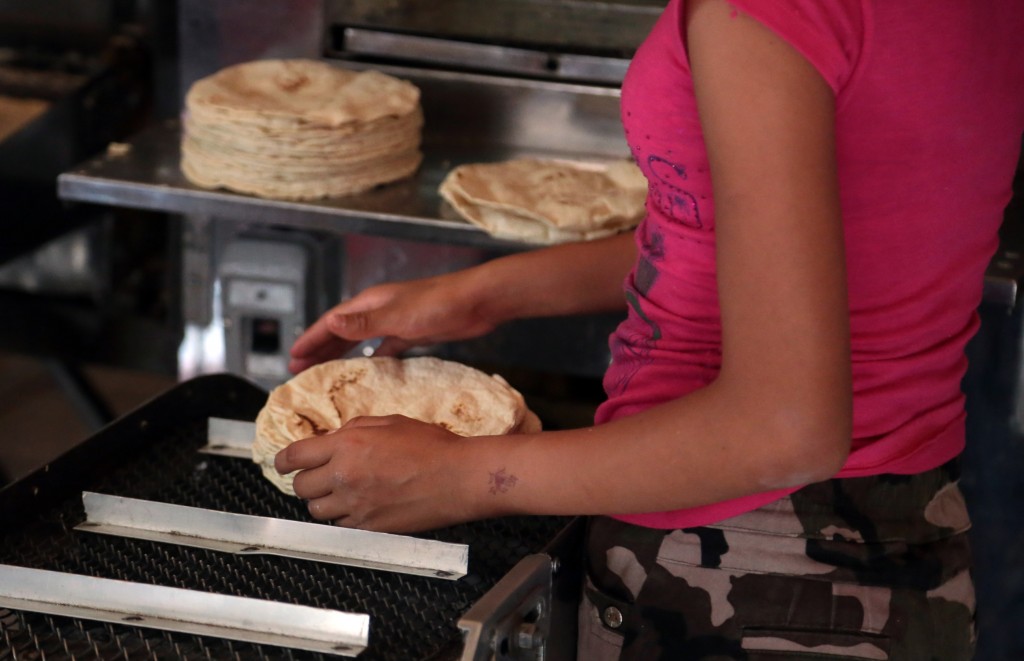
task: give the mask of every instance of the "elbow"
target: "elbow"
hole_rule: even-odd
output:
[[[781,413],[774,416],[768,427],[767,440],[775,450],[773,460],[764,463],[758,472],[761,485],[769,489],[791,488],[831,479],[842,469],[850,452],[852,433],[852,416],[847,409],[827,412],[820,409],[810,413],[790,414]]]
[[[851,439],[849,432],[842,434],[837,433],[831,436],[817,437],[815,443],[808,441],[805,445],[810,461],[808,462],[810,478],[806,483],[812,483],[831,479],[844,467],[850,451]]]

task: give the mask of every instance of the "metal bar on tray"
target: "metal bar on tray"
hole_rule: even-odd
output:
[[[464,645],[460,661],[488,661],[494,659],[494,648],[511,650],[509,658],[538,661],[548,658],[547,642],[551,632],[551,610],[553,566],[551,557],[541,552],[524,557],[464,614],[457,624],[463,635]]]
[[[8,608],[223,638],[347,656],[356,656],[367,647],[370,620],[369,615],[249,598],[0,564],[0,606]]]
[[[87,492],[82,492],[87,520],[75,527],[79,530],[243,554],[267,554],[454,580],[466,575],[468,568],[468,545],[274,518],[253,516]]]
[[[255,422],[211,417],[208,419],[207,436],[207,444],[198,450],[203,453],[247,459],[252,459],[252,451],[251,447],[255,436]]]

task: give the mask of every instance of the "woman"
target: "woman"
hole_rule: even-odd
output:
[[[963,347],[976,328],[983,273],[996,244],[1024,129],[1024,65],[1015,45],[1024,31],[1024,13],[1018,0],[782,1],[672,0],[636,56],[623,87],[622,115],[633,156],[651,182],[646,218],[633,234],[504,257],[451,275],[370,288],[324,315],[294,344],[292,370],[341,355],[360,340],[383,336],[382,354],[411,346],[478,336],[513,318],[628,308],[628,316],[611,339],[613,361],[604,380],[608,396],[591,428],[465,441],[434,427],[399,417],[359,419],[333,434],[297,442],[277,455],[278,471],[300,470],[294,485],[315,517],[362,528],[404,532],[506,514],[589,514],[587,582],[580,619],[580,659],[789,658],[966,659],[973,651],[973,596],[965,531],[970,524],[956,482],[956,458],[964,444]]]

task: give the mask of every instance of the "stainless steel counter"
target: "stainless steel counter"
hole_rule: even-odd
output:
[[[256,361],[236,359],[239,347],[260,359],[260,378],[279,380],[286,374],[280,361],[295,332],[337,301],[373,284],[432,275],[479,263],[502,253],[531,249],[531,244],[497,239],[461,218],[439,197],[438,186],[453,167],[466,162],[491,162],[527,155],[594,160],[625,158],[629,155],[620,121],[618,89],[600,86],[392,66],[373,66],[419,86],[425,122],[422,139],[423,163],[412,177],[356,195],[312,201],[273,200],[222,190],[208,190],[189,184],[180,169],[181,125],[172,119],[147,128],[122,145],[113,145],[106,153],[60,175],[57,193],[65,201],[157,212],[182,218],[180,278],[185,335],[178,353],[179,376],[226,370],[256,379]],[[607,335],[616,320],[589,317],[549,320],[544,328],[503,328],[463,358],[540,369],[554,373],[600,375],[608,362]],[[239,276],[237,252],[255,240],[262,249],[300,255],[302,277],[287,280],[302,293],[273,345],[273,366],[245,334],[268,314],[243,313],[224,297],[221,284]],[[271,277],[259,269],[261,258],[247,262],[246,278]],[[564,341],[550,340],[559,330],[567,335]],[[525,344],[510,339],[523,332]]]
[[[500,250],[517,250],[529,245],[496,239],[457,216],[436,191],[449,169],[466,162],[490,162],[526,155],[591,159],[627,158],[629,154],[619,116],[619,89],[596,86],[377,65],[377,69],[411,82],[419,87],[424,118],[423,139],[424,162],[414,176],[355,196],[300,202],[265,199],[221,190],[206,190],[190,184],[180,171],[180,124],[172,120],[150,127],[124,144],[58,177],[58,194],[65,200],[188,215],[200,215],[219,220],[327,231],[331,233],[362,234]],[[360,63],[345,63],[347,68],[364,68]]]
[[[425,161],[414,177],[357,195],[316,201],[290,201],[266,199],[228,191],[203,189],[188,182],[180,170],[180,128],[177,122],[167,122],[146,129],[126,145],[115,145],[104,154],[58,177],[59,196],[65,200],[187,215],[199,214],[225,220],[448,243],[491,249],[517,250],[528,245],[496,239],[456,215],[437,193],[437,188],[448,171],[458,163],[473,160],[496,160],[524,153],[510,148],[489,148],[489,152],[425,145]]]

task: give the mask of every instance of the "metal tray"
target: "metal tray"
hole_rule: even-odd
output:
[[[206,441],[207,418],[213,416],[252,420],[265,401],[267,392],[245,380],[231,375],[211,375],[184,382],[119,419],[51,463],[0,491],[0,563],[49,570],[370,614],[370,643],[360,659],[453,659],[462,656],[461,617],[525,557],[535,557],[574,526],[575,520],[559,517],[513,517],[449,527],[421,536],[469,545],[469,574],[454,581],[272,556],[237,555],[158,542],[90,534],[72,530],[85,519],[81,494],[83,490],[243,514],[311,521],[301,501],[278,492],[251,462],[196,452]],[[337,658],[293,649],[0,608],[0,658],[163,658],[302,659]]]

